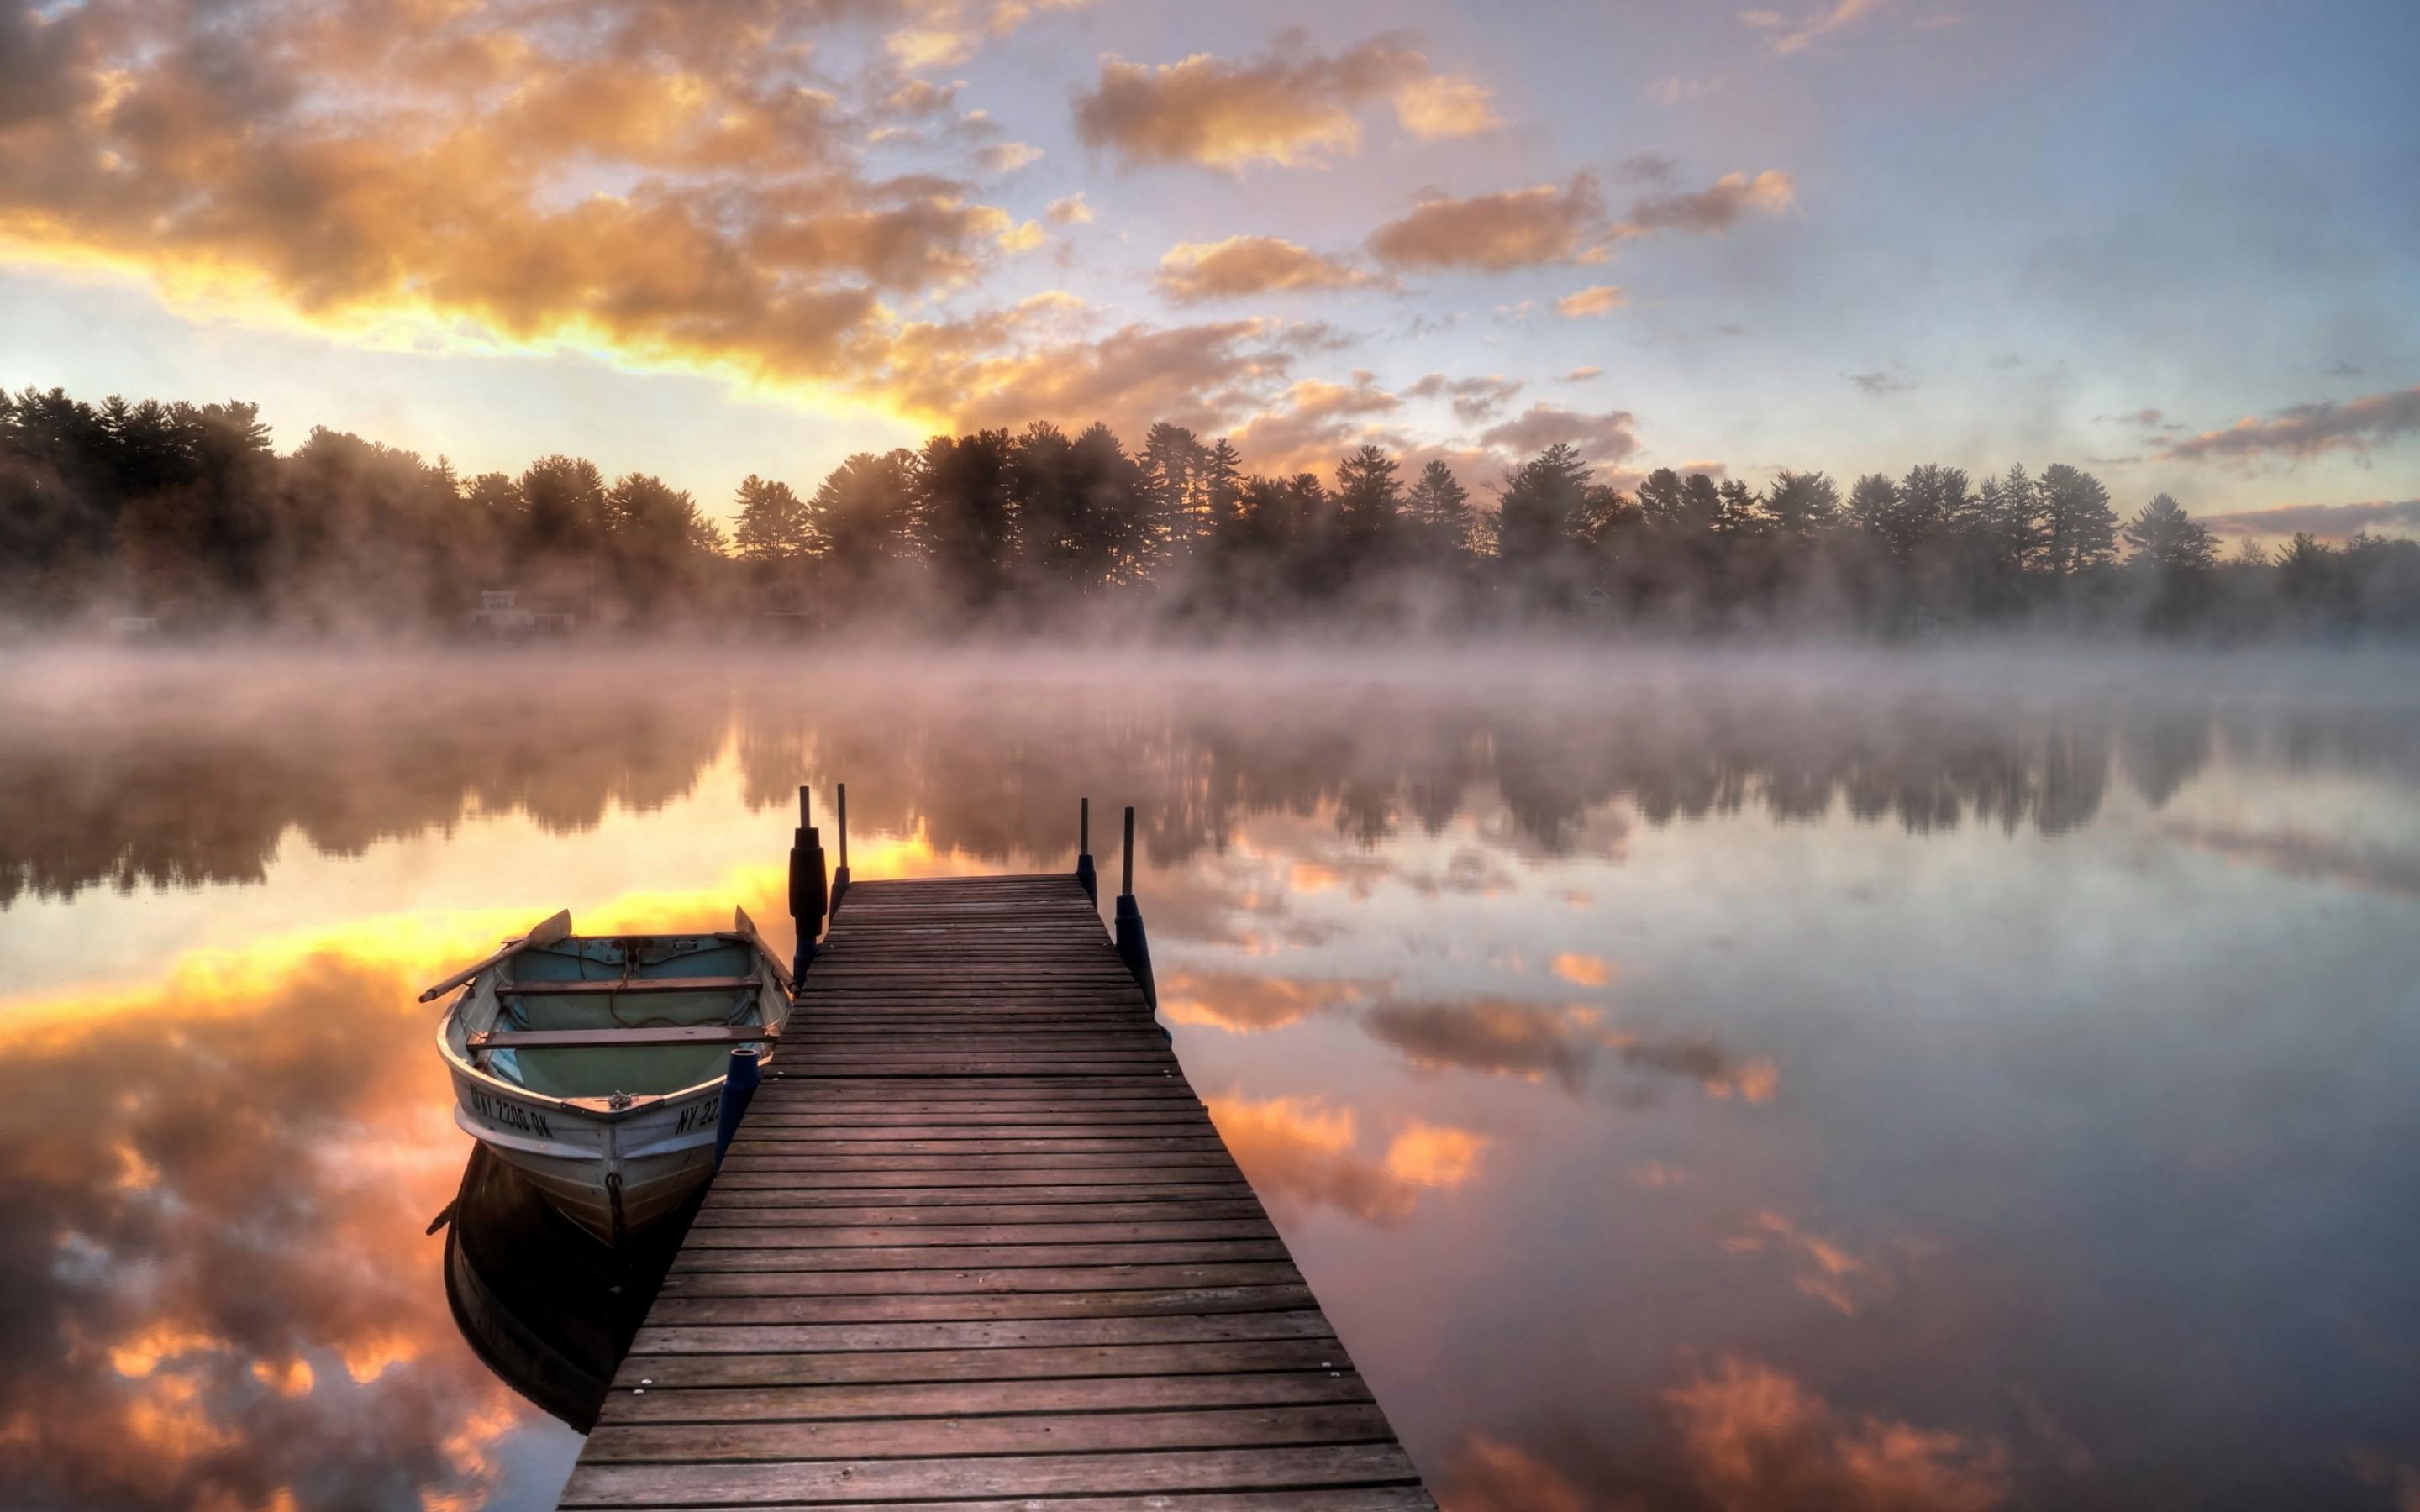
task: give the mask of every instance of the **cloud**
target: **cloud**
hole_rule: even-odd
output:
[[[1723,1241],[1721,1247],[1729,1255],[1774,1252],[1792,1263],[1793,1288],[1802,1294],[1824,1303],[1844,1316],[1853,1316],[1859,1310],[1861,1291],[1869,1302],[1876,1291],[1887,1288],[1887,1278],[1879,1274],[1876,1261],[1853,1255],[1840,1244],[1806,1231],[1785,1216],[1769,1211],[1756,1213],[1745,1229]]]
[[[1379,102],[1391,103],[1400,126],[1418,138],[1470,135],[1497,125],[1483,85],[1432,70],[1415,35],[1386,33],[1334,55],[1307,52],[1300,32],[1280,33],[1270,52],[1247,62],[1201,54],[1155,67],[1105,56],[1094,87],[1076,94],[1077,133],[1087,145],[1109,152],[1126,164],[1190,164],[1231,171],[1254,163],[1292,166],[1319,164],[1359,150],[1361,110]]]
[[[1884,8],[1886,0],[1839,0],[1829,8],[1795,19],[1769,10],[1758,9],[1742,12],[1739,19],[1744,25],[1768,33],[1768,44],[1776,54],[1787,55],[1806,51],[1821,39],[1849,27]]]
[[[1534,265],[1588,259],[1594,252],[1594,239],[1603,224],[1603,205],[1593,178],[1582,174],[1562,188],[1550,184],[1460,198],[1435,196],[1374,231],[1368,243],[1373,255],[1389,267],[1423,270],[1470,269],[1495,272]]]
[[[2342,446],[2364,450],[2420,432],[2420,384],[2399,391],[2378,393],[2344,402],[2325,401],[2291,406],[2268,421],[2246,417],[2225,429],[2202,433],[2176,443],[2161,455],[2169,460],[2252,460],[2271,453],[2302,460]]]
[[[1788,173],[1769,169],[1752,176],[1739,172],[1726,174],[1703,191],[1644,199],[1634,206],[1617,235],[1631,236],[1664,230],[1677,230],[1701,234],[1723,234],[1751,212],[1778,214],[1792,208],[1795,197],[1794,181]]]
[[[1646,89],[1646,97],[1655,103],[1668,107],[1704,96],[1715,87],[1714,81],[1670,76],[1652,82]]]
[[[1519,1447],[1476,1432],[1449,1456],[1437,1483],[1440,1504],[1460,1512],[1586,1512],[1592,1504],[1576,1484]]]
[[[1248,972],[1204,970],[1172,973],[1158,984],[1162,1011],[1172,1023],[1246,1033],[1280,1028],[1312,1015],[1367,999],[1373,989],[1370,983],[1331,980],[1292,980]]]
[[[1916,386],[1915,382],[1899,378],[1885,370],[1875,370],[1870,372],[1843,374],[1842,377],[1870,397],[1884,397],[1896,393],[1913,391]]]
[[[2097,417],[2102,421],[2128,425],[2146,430],[2172,430],[2183,428],[2167,421],[2164,411],[2156,408],[2144,408],[2132,412]]]
[[[1400,124],[1416,137],[1426,139],[1455,138],[1479,134],[1503,124],[1493,109],[1491,91],[1474,82],[1458,76],[1432,76],[1415,81],[1396,92],[1393,101]]]
[[[1246,1099],[1232,1093],[1203,1100],[1222,1137],[1257,1191],[1277,1210],[1312,1206],[1333,1208],[1380,1226],[1400,1222],[1414,1211],[1424,1190],[1460,1185],[1476,1176],[1487,1139],[1465,1130],[1411,1120],[1396,1134],[1381,1161],[1358,1154],[1357,1120],[1353,1110],[1305,1098]]]
[[[1055,224],[1092,224],[1095,219],[1095,213],[1086,201],[1084,193],[1079,192],[1049,202],[1046,208],[1046,218]]]
[[[1849,1421],[1799,1381],[1766,1365],[1727,1356],[1714,1370],[1664,1392],[1663,1402],[1676,1427],[1687,1473],[1701,1493],[1715,1504],[1733,1506],[1885,1506],[1905,1512],[1986,1512],[2006,1503],[2011,1491],[2007,1448],[1995,1440],[1980,1440],[1869,1413]]]
[[[165,959],[159,984],[118,996],[80,985],[56,997],[0,1004],[0,1092],[22,1119],[0,1162],[0,1195],[12,1217],[0,1254],[15,1304],[0,1319],[0,1355],[18,1365],[0,1376],[0,1468],[12,1505],[282,1506],[281,1489],[304,1485],[323,1505],[487,1504],[509,1489],[503,1451],[525,1450],[537,1414],[462,1347],[445,1302],[440,1242],[396,1242],[458,1191],[465,1145],[452,1128],[428,1118],[425,1016],[411,1001],[428,949],[476,950],[494,931],[442,914],[416,919],[442,937],[388,921]],[[114,1025],[173,1024],[174,1033],[127,1038]],[[76,1090],[105,1083],[126,1093],[97,1100]]]
[[[1401,438],[1373,427],[1370,418],[1401,407],[1401,397],[1375,385],[1373,374],[1357,371],[1350,385],[1306,378],[1290,384],[1269,408],[1254,414],[1230,437],[1253,470],[1277,477],[1302,471],[1324,471],[1355,445],[1372,442],[1402,450]],[[1325,867],[1298,867],[1295,886],[1317,885],[1320,879],[1336,880],[1336,869]]]
[[[1399,1180],[1425,1187],[1450,1187],[1462,1184],[1476,1175],[1481,1157],[1489,1143],[1486,1137],[1454,1127],[1429,1123],[1415,1119],[1391,1138],[1382,1164],[1387,1172]]]
[[[1102,420],[1124,436],[1140,436],[1154,421],[1162,420],[1217,435],[1257,409],[1283,382],[1294,361],[1285,326],[1266,319],[1242,319],[1163,327],[1136,322],[1095,336],[1085,328],[1089,315],[1061,295],[961,320],[903,326],[888,342],[887,365],[874,378],[898,408],[951,426],[1023,425],[1036,418],[1073,427]]]
[[[989,5],[961,3],[957,0],[926,0],[914,8],[918,23],[891,32],[884,39],[886,49],[898,67],[908,69],[952,66],[971,56],[986,39],[996,39],[1009,36],[1037,12],[1086,8],[1094,0],[994,0]],[[854,8],[845,4],[822,8],[836,12],[858,8],[878,12],[894,8],[877,3]]]
[[[1042,148],[1021,142],[1008,142],[987,147],[979,155],[979,160],[985,168],[997,173],[1008,173],[1019,170],[1040,160],[1045,154]]]
[[[1634,429],[1635,416],[1625,409],[1589,414],[1541,401],[1517,417],[1490,427],[1478,438],[1482,446],[1525,457],[1559,441],[1578,446],[1590,462],[1605,465],[1616,464],[1637,453],[1641,447]]]
[[[1016,222],[952,180],[921,175],[872,180],[856,168],[840,108],[805,69],[812,32],[791,14],[746,7],[670,8],[627,0],[597,6],[576,31],[525,9],[458,11],[450,24],[395,28],[379,7],[334,8],[299,28],[285,6],[225,3],[200,27],[178,8],[73,8],[44,25],[55,84],[11,100],[77,102],[23,116],[0,138],[0,217],[21,255],[137,270],[172,297],[349,335],[407,323],[511,347],[600,350],[634,366],[708,367],[745,380],[875,393],[894,328],[884,296],[945,292],[967,284],[1024,237]]]
[[[1406,392],[1415,397],[1449,396],[1455,417],[1467,424],[1486,418],[1521,393],[1526,383],[1497,374],[1448,380],[1443,374],[1431,373],[1414,383]]]
[[[2180,843],[2232,859],[2257,864],[2290,877],[2329,882],[2350,889],[2401,899],[2420,899],[2420,855],[2381,850],[2290,829],[2262,831],[2224,825],[2199,825],[2181,821],[2167,825],[2164,833]]]
[[[1600,366],[1587,365],[1574,368],[1562,375],[1561,381],[1568,382],[1583,382],[1602,376],[1603,370]]]
[[[2341,539],[2366,529],[2402,526],[2420,528],[2420,498],[2398,501],[2380,501],[2336,504],[2304,503],[2202,517],[2201,522],[2218,533],[2249,536],[2289,535],[2299,532],[2328,539]]]
[[[1499,270],[1559,263],[1603,262],[1612,243],[1668,231],[1720,236],[1750,213],[1778,214],[1794,203],[1794,182],[1787,173],[1770,170],[1756,175],[1730,172],[1702,191],[1642,197],[1619,223],[1608,220],[1595,177],[1583,173],[1565,185],[1544,184],[1465,197],[1433,195],[1371,235],[1369,246],[1382,263],[1401,269]],[[1669,171],[1664,160],[1648,160],[1656,177]]]
[[[1558,299],[1554,306],[1559,313],[1566,317],[1585,317],[1604,315],[1627,305],[1626,290],[1621,286],[1598,284]]]
[[[1372,1034],[1420,1064],[1556,1082],[1573,1092],[1584,1086],[1598,1048],[1589,1015],[1565,1013],[1498,998],[1482,998],[1457,1005],[1389,1003],[1370,1011],[1363,1022]]]
[[[1619,973],[1620,968],[1618,964],[1591,954],[1566,952],[1555,956],[1550,964],[1553,974],[1566,981],[1581,986],[1602,986],[1609,984]]]
[[[1274,292],[1347,288],[1381,282],[1377,277],[1280,238],[1245,235],[1212,243],[1180,243],[1163,255],[1154,282],[1163,296],[1181,303]]]

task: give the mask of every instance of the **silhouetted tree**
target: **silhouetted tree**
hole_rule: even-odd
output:
[[[2045,469],[2040,483],[2040,525],[2037,567],[2054,577],[2068,577],[2111,561],[2116,553],[2118,518],[2105,487],[2095,477],[2062,463]]]
[[[785,483],[765,479],[752,473],[740,483],[736,497],[738,506],[734,533],[735,548],[740,559],[760,563],[792,563],[809,554],[808,507]]]
[[[923,532],[947,591],[970,609],[985,609],[1004,594],[1014,570],[1014,440],[1006,429],[993,429],[958,438],[934,437],[925,443],[916,473]]]

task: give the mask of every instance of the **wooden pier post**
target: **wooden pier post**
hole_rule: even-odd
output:
[[[845,782],[836,784],[836,824],[838,853],[838,863],[831,879],[828,916],[837,917],[850,882],[850,872],[848,856],[846,790]]]
[[[758,1050],[752,1046],[739,1046],[731,1050],[724,1088],[718,1107],[716,1164],[719,1168],[761,1082]]]
[[[799,788],[799,819],[789,858],[789,905],[798,934],[794,979],[802,978],[817,952],[828,904],[825,857],[817,830],[811,824],[810,789],[803,784]]]
[[[1133,892],[1135,809],[1130,805],[1125,809],[1121,891],[1115,903],[1115,946],[1120,958],[1124,960],[1144,994],[1147,1004],[1156,1011],[1156,995],[1143,923]]]
[[[1075,873],[1088,899],[1097,909],[1097,874],[1089,844],[1089,796],[1079,798],[1079,850]]]

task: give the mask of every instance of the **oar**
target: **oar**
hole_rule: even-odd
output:
[[[426,1004],[472,980],[480,972],[527,949],[559,942],[570,933],[572,920],[566,909],[543,921],[522,936],[508,939],[503,948],[482,960],[453,974],[424,991],[417,1000]]]
[[[779,984],[787,992],[792,986],[791,974],[786,966],[763,940],[744,908],[735,908],[735,931],[756,947],[764,960],[770,964]]]

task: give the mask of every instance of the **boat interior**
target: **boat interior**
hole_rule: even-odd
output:
[[[658,1096],[721,1077],[733,1045],[765,1041],[780,1028],[782,996],[754,944],[745,937],[711,934],[571,938],[522,950],[489,972],[461,1012],[462,1050],[479,1069],[535,1092],[555,1097]]]

